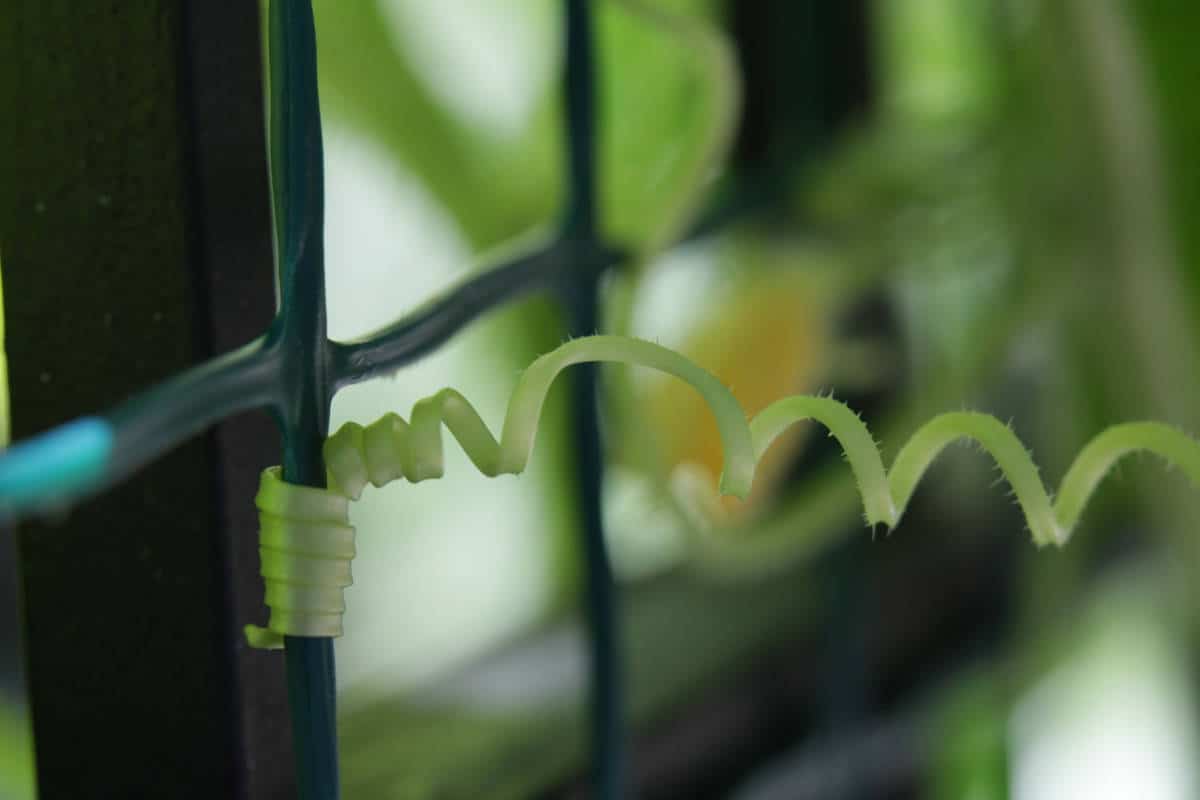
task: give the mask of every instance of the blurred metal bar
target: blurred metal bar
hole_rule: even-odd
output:
[[[869,112],[875,93],[870,3],[865,0],[844,0],[835,4],[820,0],[763,0],[759,2],[729,2],[730,17],[745,88],[743,113],[734,155],[738,169],[774,181],[796,179],[846,123]]]
[[[135,392],[260,331],[274,309],[260,103],[258,9],[251,3],[147,0],[95,5],[56,0],[14,0],[0,17],[0,43],[9,61],[0,79],[0,246],[3,250],[15,437],[26,436],[72,417],[114,405]],[[287,793],[270,774],[281,761],[269,748],[279,733],[271,708],[282,679],[269,662],[245,660],[235,624],[255,570],[241,543],[252,540],[251,478],[277,444],[262,421],[236,421],[165,456],[154,468],[59,520],[25,525],[19,530],[29,682],[42,798],[103,796],[242,797]],[[257,698],[245,720],[239,713],[248,694]]]
[[[602,508],[604,457],[599,424],[599,371],[595,364],[582,364],[572,378],[571,434],[577,468],[584,576],[584,607],[589,636],[589,706],[591,769],[595,795],[600,800],[624,798],[627,784],[626,719],[623,657],[613,569],[604,532]],[[563,3],[565,59],[563,83],[566,136],[567,205],[562,221],[564,242],[577,257],[568,274],[573,281],[563,292],[570,337],[596,334],[600,320],[598,279],[604,262],[598,260],[600,236],[597,225],[596,154],[596,60],[594,56],[592,5],[588,0],[567,0]]]
[[[183,42],[190,136],[193,251],[198,297],[205,309],[198,332],[209,355],[227,353],[260,336],[274,317],[276,305],[269,184],[266,154],[262,40],[258,5],[234,0],[189,0],[184,6]],[[240,624],[263,617],[256,511],[253,500],[262,466],[278,462],[281,445],[277,427],[265,414],[245,414],[222,421],[214,431],[216,530],[222,532],[226,612],[233,622],[226,631],[236,670],[234,705],[238,722],[239,769],[245,798],[291,797],[297,792],[282,653],[246,647]]]
[[[917,789],[928,758],[928,745],[922,725],[913,719],[890,719],[861,726],[823,744],[801,748],[771,764],[734,794],[734,800],[831,800],[855,797],[886,798],[918,796]]]

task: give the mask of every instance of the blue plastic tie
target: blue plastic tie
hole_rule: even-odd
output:
[[[103,418],[92,416],[70,422],[10,448],[0,454],[0,509],[15,511],[26,508],[48,506],[75,495],[101,479],[112,450],[114,436],[111,425]]]

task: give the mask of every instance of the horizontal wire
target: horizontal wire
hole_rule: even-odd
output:
[[[165,452],[230,415],[247,410],[278,406],[282,352],[263,337],[227,354],[186,371],[130,399],[104,416],[82,418],[56,427],[18,443],[0,453],[0,514],[17,517],[63,506],[101,492],[139,470]]]

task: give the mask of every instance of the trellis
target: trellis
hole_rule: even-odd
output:
[[[564,4],[566,161],[570,192],[557,237],[484,273],[376,334],[351,342],[331,342],[326,335],[323,250],[323,161],[317,89],[315,29],[309,0],[280,0],[270,4],[270,123],[280,307],[268,331],[246,345],[177,376],[99,417],[82,420],[55,433],[55,444],[68,460],[99,461],[57,482],[50,495],[24,498],[35,504],[51,497],[92,494],[119,482],[185,440],[238,412],[255,409],[271,410],[283,433],[283,475],[291,483],[320,486],[326,478],[321,455],[332,397],[342,387],[394,371],[439,346],[477,316],[521,294],[540,288],[554,292],[568,311],[570,334],[590,333],[597,328],[597,282],[604,269],[620,260],[621,254],[599,239],[596,222],[594,71],[588,0],[567,0]],[[592,706],[595,775],[603,796],[618,796],[624,783],[622,706],[611,568],[600,524],[601,451],[596,416],[596,371],[586,367],[574,380],[574,436],[579,455],[593,683]],[[326,638],[288,637],[285,645],[298,783],[303,797],[324,798],[338,796],[333,642]]]
[[[293,481],[305,480],[296,476],[324,474],[315,460],[330,396],[341,385],[392,371],[437,347],[474,318],[526,292],[541,289],[556,295],[569,312],[571,334],[588,333],[595,329],[597,278],[623,256],[597,239],[593,159],[594,135],[591,42],[587,1],[564,3],[566,58],[564,78],[569,199],[554,239],[483,273],[373,337],[354,342],[328,343],[324,335],[319,252],[308,246],[297,259],[298,242],[313,243],[305,236],[319,230],[319,205],[320,130],[315,115],[314,46],[309,7],[303,0],[284,0],[273,5],[273,53],[291,56],[272,60],[276,72],[272,84],[272,151],[276,174],[278,245],[285,309],[267,334],[185,378],[177,379],[145,397],[152,402],[135,412],[120,411],[112,416],[124,435],[114,450],[127,455],[146,445],[139,458],[116,462],[118,472],[127,474],[170,443],[156,435],[182,422],[192,433],[242,409],[272,407],[285,432],[285,464]],[[32,649],[35,716],[43,774],[52,776],[48,791],[79,792],[94,772],[83,771],[73,784],[62,767],[78,762],[60,713],[81,703],[104,709],[87,691],[119,684],[121,702],[127,702],[138,681],[128,670],[139,662],[138,627],[157,623],[151,605],[157,599],[165,600],[180,618],[197,619],[206,613],[203,598],[220,607],[231,602],[218,591],[180,602],[180,594],[166,591],[143,577],[167,574],[195,578],[205,570],[192,565],[197,559],[197,538],[212,530],[226,535],[215,543],[235,563],[252,558],[250,489],[247,459],[275,460],[278,449],[270,432],[258,425],[261,419],[248,418],[221,425],[216,442],[209,440],[207,457],[221,460],[220,485],[206,495],[196,489],[205,485],[204,460],[196,457],[199,446],[190,446],[191,463],[182,470],[180,452],[164,456],[161,466],[93,500],[63,527],[55,527],[40,537],[36,527],[21,532],[30,609],[26,624],[37,641]],[[210,325],[210,352],[218,352],[257,336],[261,329],[243,317],[246,307],[265,317],[267,304],[273,305],[266,270],[257,268],[270,257],[269,245],[262,247],[269,223],[252,196],[247,199],[244,185],[257,183],[258,176],[251,167],[237,177],[222,172],[222,163],[236,153],[246,162],[259,158],[262,148],[248,126],[257,127],[257,82],[246,77],[258,73],[257,42],[246,39],[256,31],[245,8],[203,3],[177,5],[158,0],[122,5],[118,21],[159,35],[149,41],[152,48],[164,41],[175,42],[182,26],[181,54],[154,51],[158,61],[125,54],[130,31],[115,27],[106,56],[121,69],[133,68],[151,75],[174,67],[171,58],[183,58],[184,86],[171,86],[162,97],[184,97],[188,129],[171,129],[168,119],[160,144],[184,149],[183,162],[191,161],[194,171],[171,176],[193,205],[175,210],[176,231],[192,236],[193,248],[188,254],[208,268],[199,275],[199,296],[184,296],[183,305],[191,304],[202,325]],[[773,45],[744,55],[751,103],[744,114],[740,157],[761,167],[766,155],[793,168],[811,152],[819,119],[831,114],[830,102],[862,102],[858,71],[835,70],[830,73],[833,90],[815,77],[825,73],[803,68],[823,51],[814,31],[835,28],[817,18],[861,13],[809,4],[780,3],[766,9],[737,6],[733,27],[750,22]],[[202,697],[219,702],[226,698],[199,693],[187,682],[172,687],[171,678],[155,676],[146,704],[129,715],[143,725],[153,724],[153,697],[166,704],[182,693],[197,693],[189,713],[170,713],[175,738],[143,732],[137,751],[147,757],[140,782],[129,778],[138,769],[114,767],[105,774],[114,778],[113,788],[171,785],[173,768],[183,784],[191,780],[181,768],[188,757],[168,752],[202,745],[191,760],[212,768],[233,756],[249,762],[230,769],[250,771],[248,776],[231,778],[231,784],[249,786],[248,792],[273,791],[282,783],[271,771],[289,763],[287,742],[278,741],[288,725],[275,692],[274,660],[237,650],[232,656],[240,675],[234,681],[241,693],[231,710],[204,708]],[[580,456],[589,601],[591,612],[594,686],[592,739],[600,756],[594,760],[595,771],[610,792],[616,792],[626,780],[618,748],[610,746],[622,736],[623,720],[609,578],[597,516],[599,465],[594,413],[594,374],[586,371],[575,376],[574,393],[576,451]],[[333,716],[328,648],[294,641],[287,659],[299,668],[289,668],[292,677],[316,676],[291,687],[321,735],[306,738],[300,728],[300,746],[312,748],[313,757],[300,759],[306,784],[324,782],[327,789],[336,783],[330,731]],[[26,399],[18,417],[22,436],[89,408],[102,407],[121,393],[153,382],[138,376],[131,359],[110,361],[125,382],[101,380],[82,365],[90,355],[85,343],[71,340],[88,335],[63,324],[66,343],[46,345],[56,356],[78,354],[75,365],[53,369],[56,375],[71,374],[87,380],[87,395],[96,387],[108,386],[109,400],[56,404],[44,403],[53,393],[39,393],[45,407],[31,410]],[[45,633],[47,624],[75,625],[87,648],[112,647],[120,656],[94,662],[111,673],[88,682],[84,672],[62,662],[71,645],[51,640]],[[159,635],[149,641],[154,666],[169,665],[174,651],[192,658],[206,641],[228,642],[240,638],[221,628],[218,612],[214,631],[190,625],[184,638]],[[4,209],[11,243],[24,244],[10,232],[28,228],[47,240],[58,230],[72,230],[72,219],[52,216],[58,207],[51,202],[46,220],[53,228],[38,228],[39,205],[18,194],[16,206]],[[773,197],[775,188],[785,181],[784,170],[763,180],[752,170],[753,192],[738,194],[685,236],[700,235],[746,207],[749,194],[760,203]],[[115,506],[147,527],[107,547],[88,540],[88,515],[111,514]],[[208,746],[203,735],[183,729],[206,725],[226,712],[244,719],[232,739]],[[84,727],[106,738],[81,751],[92,754],[88,766],[125,757],[119,744],[106,741],[111,725],[93,724]],[[239,570],[232,603],[240,609],[230,617],[242,622],[258,611],[262,596],[240,596],[253,591]],[[216,646],[201,662],[188,665],[189,680],[203,679],[207,671],[226,669],[229,653]],[[50,5],[31,1],[26,11],[13,17],[56,21],[73,7],[69,2]],[[121,607],[138,609],[131,625],[105,630],[98,609]],[[147,207],[146,199],[158,195],[140,184],[110,205],[115,208]],[[14,382],[28,398],[23,388],[40,384],[38,374],[29,375],[30,353],[41,353],[25,343],[25,357],[15,361],[26,374],[14,373]],[[11,40],[14,53],[29,40],[74,43],[69,35],[53,28],[57,39],[38,38],[17,27]],[[156,342],[187,341],[185,320],[165,319],[158,313],[150,319],[159,324],[173,323],[175,327]],[[33,305],[42,315],[13,320],[14,327],[24,333],[47,322],[49,308]],[[22,275],[17,268],[17,297],[33,296],[42,287],[34,276]],[[105,569],[70,571],[68,554],[84,560],[99,558]],[[105,591],[105,575],[121,575],[117,604],[111,603]],[[81,268],[76,249],[64,249],[76,271],[64,270],[57,280],[70,282]],[[79,27],[105,30],[91,9],[79,12]],[[54,64],[44,64],[44,54],[23,54],[49,77],[58,74]],[[160,378],[194,359],[159,359]],[[145,497],[166,498],[173,506],[169,509],[138,504],[137,491]],[[90,595],[97,599],[96,610],[72,607],[74,597]],[[44,84],[22,95],[25,105],[43,100]],[[140,264],[142,282],[152,287],[156,274],[151,264]],[[778,83],[767,78],[784,72],[783,60],[796,85]],[[795,49],[786,31],[802,33],[810,46]],[[146,302],[181,303],[177,294],[163,299],[148,291]],[[213,518],[212,507],[221,508],[225,495],[229,500],[224,521]],[[200,231],[188,234],[188,210],[200,221]],[[155,527],[170,524],[178,535],[166,540]],[[17,248],[12,263],[37,263]],[[127,566],[154,547],[133,575]],[[159,557],[163,541],[172,541],[170,559]],[[54,681],[73,680],[74,692],[65,692]],[[796,107],[822,109],[822,113],[795,115]],[[211,41],[230,42],[230,32],[234,34],[229,48],[209,48]],[[61,110],[50,96],[41,112]],[[84,126],[74,126],[68,135],[86,137]],[[140,289],[136,279],[125,282],[125,291]],[[247,218],[233,225],[227,217],[245,213]],[[79,167],[90,178],[92,167],[81,159]],[[69,173],[70,159],[61,159],[59,170]],[[237,238],[248,229],[247,241],[262,233],[253,243]],[[121,84],[111,81],[102,85],[109,91]],[[184,518],[179,509],[188,509],[195,518]],[[4,107],[22,107],[22,102],[7,102]],[[202,76],[188,85],[187,74]],[[122,115],[110,111],[107,116],[120,121]],[[158,495],[149,494],[147,486],[156,486]],[[58,588],[58,604],[49,599]],[[18,129],[38,131],[37,124]],[[101,126],[111,140],[114,131]],[[131,101],[141,99],[131,90]],[[846,60],[857,65],[854,54]],[[234,258],[220,257],[232,251]]]

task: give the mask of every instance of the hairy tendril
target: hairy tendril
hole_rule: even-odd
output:
[[[266,630],[247,625],[247,636],[255,646],[279,646],[284,635],[341,635],[342,591],[350,582],[349,562],[354,550],[347,501],[358,498],[368,482],[378,488],[400,478],[414,482],[443,476],[443,424],[477,468],[487,476],[522,473],[531,455],[543,404],[555,378],[568,366],[588,362],[616,362],[655,369],[679,377],[698,391],[714,413],[724,451],[724,469],[719,482],[719,492],[745,498],[751,487],[756,463],[778,435],[797,422],[812,420],[826,427],[842,446],[862,498],[867,525],[896,528],[924,472],[949,444],[962,439],[974,440],[993,457],[1023,511],[1036,545],[1065,544],[1099,483],[1127,453],[1152,452],[1180,469],[1200,487],[1200,443],[1176,428],[1155,421],[1118,424],[1099,434],[1082,450],[1064,478],[1056,501],[1051,499],[1027,450],[1009,427],[990,415],[972,412],[942,413],[918,429],[898,454],[889,473],[884,467],[881,453],[864,422],[848,406],[830,397],[797,395],[778,400],[749,422],[734,395],[714,376],[676,352],[650,342],[617,336],[592,336],[573,340],[534,361],[520,378],[510,401],[498,441],[466,398],[451,388],[415,403],[408,421],[392,413],[367,426],[346,422],[325,444],[329,489],[300,488],[282,482],[276,469],[265,471],[258,499],[263,529],[261,544],[271,622]]]

